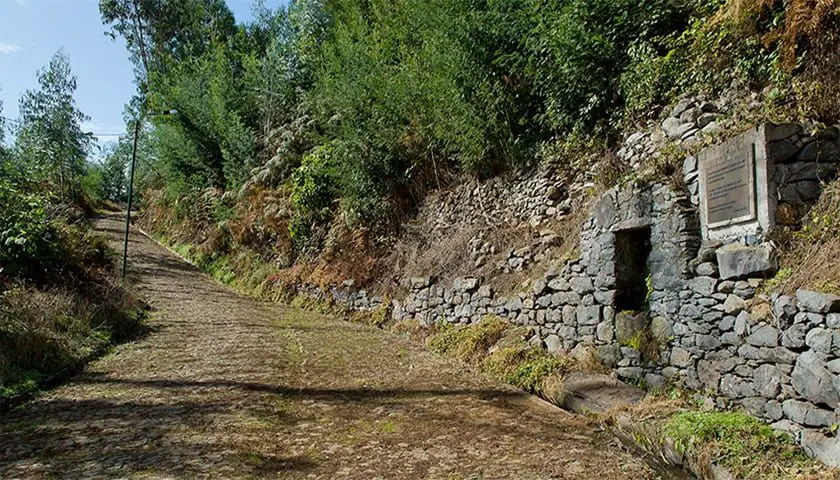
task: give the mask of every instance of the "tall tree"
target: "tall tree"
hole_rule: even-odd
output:
[[[255,95],[242,86],[246,70],[257,61],[258,42],[251,38],[244,27],[237,26],[233,16],[223,0],[100,0],[100,11],[111,36],[124,36],[138,73],[140,116],[146,111],[178,110],[178,115],[165,118],[153,118],[152,122],[160,129],[158,153],[181,176],[190,179],[192,184],[224,187],[241,183],[250,168],[254,168],[254,119],[258,116]]]
[[[39,71],[38,76],[39,89],[26,91],[20,100],[21,123],[17,139],[20,167],[31,175],[36,180],[47,180],[58,184],[60,196],[65,197],[68,193],[73,194],[78,193],[78,185],[85,168],[85,160],[93,140],[91,135],[83,132],[80,124],[90,118],[80,111],[75,102],[74,95],[77,85],[76,77],[71,70],[68,57],[62,51],[58,51],[53,57],[48,67]]]
[[[119,35],[125,39],[132,60],[136,67],[138,85],[143,91],[150,72],[166,72],[171,66],[195,56],[199,56],[210,50],[214,42],[232,35],[236,32],[235,20],[224,0],[100,0],[100,10],[103,22],[110,30],[106,33],[113,38]]]
[[[0,102],[0,149],[1,151],[4,145],[5,131],[5,118],[2,116],[4,105],[1,99]]]

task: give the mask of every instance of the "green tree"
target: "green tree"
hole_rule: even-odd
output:
[[[701,6],[721,3],[715,0],[294,0],[274,12],[258,1],[251,24],[238,26],[222,0],[99,0],[102,17],[112,36],[124,36],[138,72],[137,112],[178,109],[178,116],[152,118],[146,144],[150,152],[143,184],[167,190],[163,198],[180,208],[205,187],[237,189],[250,179],[273,188],[288,182],[293,193],[292,229],[297,243],[305,243],[306,233],[327,225],[338,213],[350,223],[362,221],[369,226],[394,226],[393,220],[416,206],[425,192],[458,171],[484,176],[536,159],[541,144],[575,134],[610,136],[631,111],[648,109],[672,92],[667,88],[682,62],[672,62],[667,76],[648,73],[652,59],[666,58]],[[639,89],[637,78],[658,77],[654,87]]]
[[[59,194],[64,199],[79,193],[80,180],[85,171],[85,161],[93,138],[82,131],[81,124],[89,118],[77,108],[75,101],[76,79],[71,70],[67,56],[60,50],[53,57],[48,67],[39,71],[38,76],[39,89],[26,91],[20,101],[21,123],[16,141],[17,159],[20,169],[28,173],[33,180],[50,182],[57,185]]]
[[[250,169],[256,166],[254,125],[258,114],[256,94],[244,85],[246,71],[258,62],[260,42],[249,35],[245,27],[236,25],[232,15],[223,0],[100,0],[103,22],[109,26],[111,36],[124,36],[138,73],[137,81],[140,88],[141,118],[144,111],[177,110],[177,116],[151,119],[159,132],[159,141],[154,143],[157,155],[167,166],[166,170],[172,172],[196,186],[234,187],[242,183]]]
[[[141,88],[149,72],[164,72],[179,62],[201,55],[211,49],[213,44],[234,34],[236,29],[234,17],[223,0],[100,0],[99,5],[103,23],[109,27],[107,34],[114,38],[118,35],[125,39],[132,59],[137,68],[138,78]]]
[[[6,127],[5,118],[3,115],[4,106],[2,101],[0,101],[0,175],[5,175],[7,158],[8,152],[5,143],[5,131]]]
[[[0,99],[0,151],[5,147],[5,118],[3,115],[4,104]]]
[[[100,176],[98,188],[98,193],[101,199],[115,202],[124,201],[127,190],[127,170],[131,160],[132,150],[132,139],[124,136],[120,141],[115,144],[110,145],[102,161],[98,166]]]
[[[526,11],[529,19],[529,29],[525,46],[524,74],[532,80],[534,95],[544,99],[545,109],[541,123],[547,128],[561,132],[567,132],[577,127],[589,131],[610,121],[614,124],[619,120],[624,102],[619,79],[631,62],[631,49],[638,45],[648,45],[656,49],[664,37],[685,29],[691,18],[691,14],[700,2],[687,0],[530,0]]]

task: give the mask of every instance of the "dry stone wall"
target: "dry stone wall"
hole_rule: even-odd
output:
[[[760,232],[723,243],[702,242],[697,192],[697,158],[688,158],[684,169],[687,190],[676,192],[666,185],[623,185],[606,192],[592,208],[580,236],[580,258],[552,266],[526,290],[513,295],[499,295],[480,278],[461,278],[443,285],[430,276],[406,279],[407,297],[390,301],[394,320],[415,319],[426,324],[444,321],[459,324],[476,323],[487,315],[498,315],[513,323],[533,327],[530,342],[552,352],[594,357],[615,370],[618,376],[657,388],[672,382],[705,394],[709,407],[740,407],[793,434],[808,451],[833,465],[840,466],[840,442],[828,434],[840,421],[840,297],[803,290],[792,296],[760,294],[761,283],[778,269],[775,251]],[[781,205],[791,205],[797,222],[819,195],[819,180],[836,175],[838,164],[838,130],[831,129],[809,136],[799,128],[781,128],[789,135],[777,135],[767,147],[773,161],[774,194]],[[349,285],[326,292],[310,291],[359,310],[383,307],[385,299],[352,290]],[[543,203],[553,185],[542,178],[533,199],[523,192],[521,211],[515,204],[505,207],[524,220],[536,217],[527,212],[533,202],[542,216],[559,214]],[[700,105],[698,118],[712,119],[712,107]]]
[[[526,222],[535,229],[545,222],[554,219],[562,219],[572,211],[571,197],[578,194],[583,185],[567,186],[563,181],[557,181],[549,171],[541,170],[525,170],[509,176],[497,178],[484,182],[472,181],[449,191],[442,192],[427,199],[426,204],[435,208],[422,208],[418,216],[412,223],[427,229],[422,234],[429,237],[446,236],[466,226],[495,227],[502,224]]]
[[[593,187],[583,182],[568,183],[557,179],[553,173],[544,169],[521,171],[484,181],[468,181],[450,190],[436,193],[427,198],[414,219],[402,228],[410,245],[427,249],[458,248],[466,247],[467,261],[460,262],[457,268],[461,271],[480,271],[485,275],[527,271],[533,264],[542,262],[551,248],[562,242],[552,229],[553,225],[566,221],[575,207],[571,198],[581,198],[580,190]],[[434,262],[421,262],[404,267],[410,272],[404,276],[425,274],[437,267]],[[447,275],[450,279],[458,274],[451,272],[435,272]]]

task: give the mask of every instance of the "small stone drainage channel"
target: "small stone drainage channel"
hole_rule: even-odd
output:
[[[631,386],[605,374],[573,373],[564,378],[563,391],[553,395],[559,407],[574,413],[587,416],[604,414],[614,409],[634,404],[642,400],[646,393],[641,389]],[[695,474],[681,468],[680,456],[676,451],[670,452],[666,446],[662,446],[663,451],[659,456],[652,452],[662,442],[658,438],[645,438],[644,434],[636,429],[631,421],[625,418],[617,418],[617,425],[609,425],[602,421],[603,428],[610,432],[628,448],[635,452],[656,471],[661,479],[691,479],[696,478]],[[643,445],[640,441],[648,444]]]

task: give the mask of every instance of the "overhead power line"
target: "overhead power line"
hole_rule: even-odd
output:
[[[90,134],[96,137],[119,137],[128,136],[129,134],[124,132],[122,133],[98,132],[83,132],[87,134]],[[23,121],[13,118],[4,116],[0,116],[3,120],[20,125]]]

